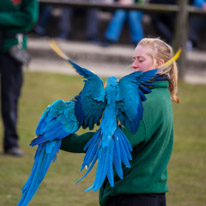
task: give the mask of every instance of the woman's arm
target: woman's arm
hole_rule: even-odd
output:
[[[69,152],[78,153],[84,153],[85,151],[83,149],[86,144],[91,138],[95,133],[96,132],[88,132],[86,133],[85,133],[81,135],[74,134],[70,135],[62,140],[61,149],[62,150]]]

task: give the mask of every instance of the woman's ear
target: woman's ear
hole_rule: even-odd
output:
[[[165,62],[163,59],[160,59],[157,63],[158,68],[159,67],[162,66]]]

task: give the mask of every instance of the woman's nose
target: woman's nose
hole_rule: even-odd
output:
[[[137,69],[138,67],[137,60],[134,60],[132,65],[133,69]]]

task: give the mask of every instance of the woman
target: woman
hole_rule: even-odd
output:
[[[168,81],[160,81],[152,91],[152,93],[146,95],[147,100],[143,104],[144,109],[143,118],[136,134],[131,134],[128,130],[123,128],[125,134],[129,140],[133,148],[131,166],[131,168],[123,168],[124,179],[119,179],[117,174],[114,174],[115,184],[112,188],[106,179],[100,190],[100,205],[109,206],[126,206],[130,205],[141,206],[162,206],[166,205],[165,194],[168,190],[167,179],[167,166],[171,156],[173,144],[173,118],[171,100],[179,103],[179,99],[176,95],[177,91],[177,67],[174,61],[172,68],[168,74]],[[145,71],[157,68],[173,57],[172,48],[160,39],[146,38],[140,41],[135,50],[133,57],[134,61],[132,67],[136,70]],[[86,133],[79,136],[74,134],[63,140],[61,147],[62,150],[73,152],[83,152],[83,147],[93,135],[93,133]]]

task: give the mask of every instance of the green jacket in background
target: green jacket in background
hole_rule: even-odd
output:
[[[10,36],[14,34],[14,35],[20,33],[26,33],[30,31],[35,23],[37,19],[38,15],[38,1],[36,0],[0,0],[0,32],[3,32],[5,36],[9,36],[3,39],[3,47],[1,51],[0,52],[6,52],[12,47],[18,44],[18,41],[16,37],[8,37]],[[23,48],[26,48],[26,38],[24,38],[23,41]]]
[[[173,117],[172,106],[168,89],[168,81],[161,81],[152,91],[152,93],[146,95],[147,100],[143,104],[144,111],[142,120],[137,133],[132,135],[127,129],[122,129],[132,145],[133,149],[132,155],[131,168],[124,167],[123,170],[124,177],[121,181],[116,173],[114,173],[115,186],[111,188],[106,178],[106,180],[100,190],[100,205],[106,205],[107,200],[112,196],[123,194],[157,193],[163,193],[168,192],[167,177],[167,167],[171,156],[173,144]],[[94,134],[90,132],[82,135],[76,135],[76,134],[69,136],[62,141],[61,149],[71,152],[83,152],[83,147]]]

